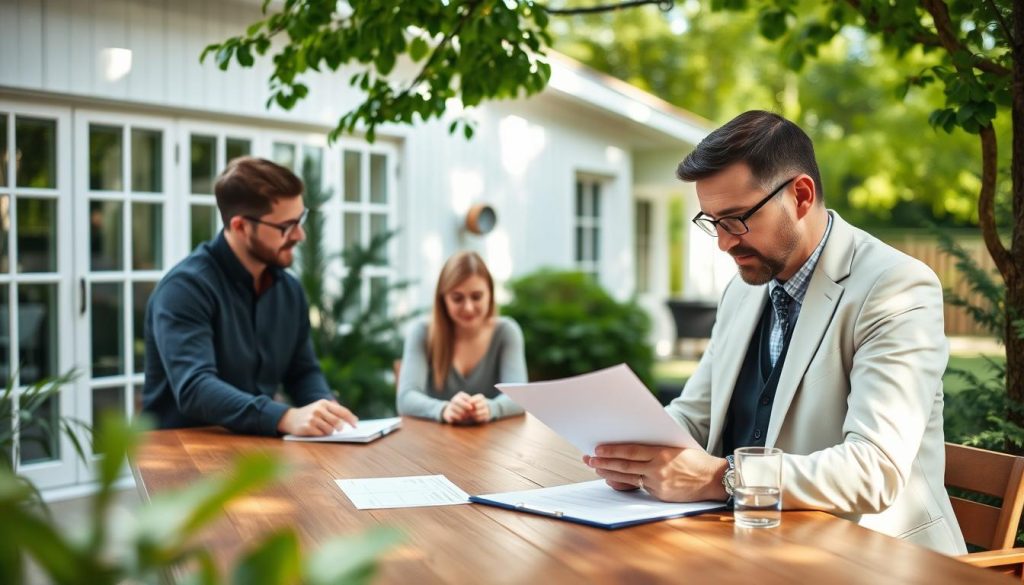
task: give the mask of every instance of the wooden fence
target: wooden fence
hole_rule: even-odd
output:
[[[944,288],[953,291],[977,304],[987,305],[978,294],[971,294],[967,281],[955,266],[956,259],[943,251],[934,237],[918,235],[882,237],[887,243],[927,264],[938,276]],[[947,302],[944,311],[945,328],[947,336],[990,336],[988,332],[974,322],[963,309],[951,305]],[[957,241],[981,267],[992,272],[995,280],[999,282],[1000,278],[980,236],[958,237]]]

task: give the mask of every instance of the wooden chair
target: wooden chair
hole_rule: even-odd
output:
[[[982,449],[946,443],[945,485],[966,491],[1001,498],[1001,506],[997,507],[951,496],[953,509],[967,544],[977,546],[987,550],[958,557],[962,561],[975,566],[989,568],[1024,579],[1024,548],[1013,548],[1024,501],[1024,458]]]

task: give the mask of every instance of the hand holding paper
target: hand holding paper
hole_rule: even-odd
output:
[[[526,384],[498,384],[496,387],[584,453],[592,455],[597,444],[626,443],[702,449],[694,439],[667,414],[651,393],[625,363],[602,370],[559,380]]]

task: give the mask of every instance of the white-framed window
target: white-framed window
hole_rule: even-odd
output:
[[[653,202],[642,199],[636,199],[634,205],[634,250],[636,291],[641,294],[650,292],[651,286],[652,243],[653,233]]]
[[[46,422],[22,428],[17,435],[17,470],[45,490],[92,480],[96,452],[81,464],[71,441],[63,432],[45,433],[43,426],[59,429],[61,419],[75,419],[94,426],[106,410],[115,410],[131,417],[140,410],[144,368],[144,315],[150,294],[164,274],[202,242],[212,239],[222,226],[213,192],[215,179],[232,158],[249,154],[276,160],[303,176],[306,165],[320,176],[321,187],[332,194],[324,206],[326,251],[333,256],[347,241],[367,245],[371,237],[396,226],[397,147],[384,141],[371,145],[349,138],[329,148],[323,134],[203,121],[170,115],[136,114],[102,109],[50,106],[0,99],[0,371],[3,381],[13,375],[12,416],[0,420],[0,429],[15,429],[19,399],[27,384],[77,369],[78,377],[36,414]],[[395,241],[391,243],[386,261],[368,268],[360,298],[365,303],[395,279]],[[338,283],[346,268],[339,261],[326,283]],[[80,444],[88,450],[92,439],[79,432]]]
[[[595,281],[599,280],[601,255],[602,188],[605,180],[595,177],[584,175],[578,175],[576,181],[574,217],[575,236],[574,241],[574,258],[577,269],[591,276]]]
[[[333,209],[329,208],[341,222],[341,249],[355,244],[367,248],[373,239],[395,229],[397,196],[396,191],[396,150],[388,144],[368,145],[352,141],[340,144],[340,189],[332,199]],[[359,305],[364,306],[372,299],[386,293],[390,284],[396,277],[396,256],[397,247],[393,238],[388,244],[384,255],[379,262],[364,269],[362,289],[358,291]],[[347,266],[341,266],[341,272],[347,271]]]
[[[216,178],[230,160],[242,156],[256,154],[257,140],[256,133],[246,128],[202,122],[185,121],[180,124],[179,140],[177,154],[181,180],[178,191],[185,194],[184,200],[187,216],[187,224],[183,226],[188,238],[178,247],[178,254],[182,257],[202,243],[213,239],[223,225],[217,210],[214,189]],[[271,153],[262,153],[268,159]]]
[[[7,429],[15,428],[21,399],[27,385],[69,371],[74,365],[74,342],[64,329],[72,320],[72,238],[71,213],[72,203],[70,117],[67,109],[0,100],[0,283],[0,382],[12,384],[12,419],[0,422]],[[15,435],[16,469],[42,488],[60,485],[75,475],[75,456],[70,440],[63,434],[46,432],[44,427],[57,428],[62,417],[74,413],[74,388],[67,387],[36,411],[36,419],[46,422],[20,427]]]
[[[74,219],[76,239],[75,272],[79,286],[78,329],[76,352],[82,379],[77,397],[77,418],[87,421],[97,430],[108,410],[132,416],[141,408],[141,392],[144,375],[144,318],[149,296],[171,263],[177,202],[172,191],[174,129],[167,119],[83,110],[74,111],[74,133],[76,170]],[[85,465],[80,473],[84,477],[91,475],[90,466]]]

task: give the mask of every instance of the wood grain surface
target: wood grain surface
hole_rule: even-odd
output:
[[[405,417],[402,429],[370,444],[285,442],[279,439],[233,435],[219,428],[154,431],[132,465],[143,500],[223,470],[239,454],[259,450],[275,454],[292,466],[283,482],[231,504],[226,514],[203,534],[202,542],[225,568],[260,535],[276,527],[294,526],[307,550],[332,537],[352,534],[379,524],[394,526],[405,534],[405,543],[384,558],[376,581],[380,583],[671,583],[679,582],[757,585],[801,583],[858,584],[1009,583],[1007,578],[905,542],[879,534],[821,512],[784,512],[780,528],[752,530],[735,527],[730,513],[714,513],[609,531],[534,515],[475,504],[453,506],[357,511],[333,480],[339,479],[443,474],[470,495],[544,487],[594,479],[596,475],[581,462],[579,452],[535,419],[525,416],[477,427],[455,427]]]

